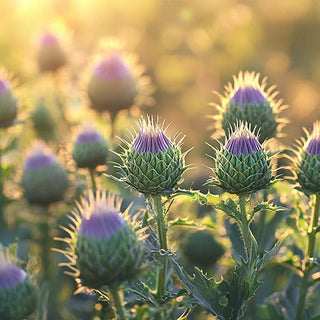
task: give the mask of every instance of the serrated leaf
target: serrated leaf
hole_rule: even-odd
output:
[[[188,218],[178,218],[174,220],[169,222],[169,226],[181,226],[196,227],[198,226],[197,223],[196,223]]]
[[[239,264],[241,261],[241,257],[246,260],[246,253],[244,247],[243,241],[242,241],[240,232],[236,223],[231,223],[229,219],[225,221],[225,225],[228,237],[230,239],[232,246],[233,253],[233,257]]]
[[[268,202],[263,202],[261,203],[260,203],[253,208],[253,214],[258,212],[262,210],[265,210],[276,211],[281,209],[282,208],[276,205],[274,205]],[[284,209],[283,207],[282,209]]]

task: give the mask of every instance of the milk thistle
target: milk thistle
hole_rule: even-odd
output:
[[[278,137],[284,124],[287,123],[285,119],[279,117],[279,115],[286,107],[282,105],[282,101],[276,99],[278,92],[274,91],[274,86],[267,88],[267,82],[265,77],[261,82],[259,73],[245,71],[247,72],[239,72],[238,77],[233,76],[234,84],[229,83],[226,87],[224,95],[218,94],[220,98],[220,104],[212,104],[217,108],[219,112],[218,116],[214,117],[216,121],[216,127],[221,131],[221,135],[226,134],[231,126],[232,128],[239,121],[245,121],[260,132],[259,139],[261,143],[267,139],[274,137]]]
[[[67,265],[73,273],[68,272],[76,278],[80,286],[79,291],[87,289],[103,290],[105,287],[112,293],[119,317],[119,319],[124,319],[124,312],[120,301],[118,289],[121,284],[136,277],[142,270],[146,256],[146,249],[141,240],[144,238],[143,229],[139,228],[128,214],[129,208],[123,212],[120,211],[121,199],[110,194],[107,196],[102,191],[97,191],[97,193],[89,192],[88,197],[83,199],[81,204],[77,204],[77,209],[70,218],[73,224],[69,229],[64,229],[70,235],[70,239],[56,239],[69,243],[70,248],[65,251],[61,251],[69,261]]]
[[[3,320],[14,320],[23,319],[35,311],[37,304],[37,297],[38,295],[36,287],[31,280],[30,275],[27,274],[18,264],[14,247],[8,248],[4,248],[0,243],[0,318]]]
[[[298,143],[299,148],[295,152],[296,156],[292,160],[294,164],[294,180],[296,183],[296,188],[307,195],[315,198],[314,206],[308,230],[308,244],[303,269],[303,276],[301,282],[299,299],[296,311],[295,320],[302,319],[305,311],[305,305],[308,289],[310,285],[309,283],[312,271],[315,266],[314,260],[315,256],[317,228],[319,224],[320,198],[320,122],[316,121],[313,126],[313,131],[310,133],[305,129],[306,139],[301,139]]]
[[[25,198],[31,203],[42,205],[47,205],[53,202],[61,201],[62,200],[68,185],[68,180],[66,171],[58,162],[56,158],[49,149],[43,142],[37,142],[30,151],[28,156],[25,161],[22,179],[22,185]]]
[[[242,194],[250,194],[254,192],[268,187],[274,178],[272,174],[271,157],[269,152],[265,150],[248,124],[240,122],[231,133],[224,145],[221,144],[220,150],[216,150],[215,167],[213,170],[214,176],[211,182],[229,193],[241,195]]]

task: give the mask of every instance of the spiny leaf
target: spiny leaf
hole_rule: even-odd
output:
[[[188,219],[190,218],[178,218],[174,220],[169,222],[169,226],[182,226],[193,227],[197,227],[198,225],[198,224],[191,220]]]

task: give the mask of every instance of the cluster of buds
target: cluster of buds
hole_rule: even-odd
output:
[[[56,71],[67,63],[67,59],[66,54],[63,48],[57,35],[48,32],[44,34],[40,40],[40,43],[37,54],[37,59],[39,70],[42,72],[50,71],[51,73]]]
[[[106,194],[99,191],[94,195],[91,191],[87,199],[83,199],[82,204],[78,204],[78,209],[73,218],[71,218],[74,223],[73,229],[67,232],[71,235],[69,251],[63,252],[70,261],[70,270],[77,270],[74,276],[79,279],[82,288],[98,289],[104,286],[116,286],[125,281],[130,280],[137,276],[141,270],[146,256],[146,249],[142,241],[143,237],[142,234],[143,230],[131,225],[131,220],[128,214],[128,209],[122,213],[120,212],[121,200],[110,195],[106,198]]]
[[[107,111],[112,115],[116,114],[119,110],[127,108],[134,104],[134,101],[137,94],[137,81],[129,65],[119,52],[112,52],[107,56],[100,60],[95,66],[93,72],[89,81],[87,90],[91,105],[92,108],[100,112]]]
[[[42,205],[46,205],[58,201],[62,200],[68,185],[68,179],[66,171],[58,162],[56,158],[45,144],[41,142],[37,142],[24,162],[24,169],[22,179],[22,185],[25,198],[31,203]]]
[[[250,126],[245,123],[240,122],[235,128],[220,150],[216,150],[215,167],[213,170],[214,175],[212,182],[226,191],[233,194],[249,194],[267,187],[274,178],[272,172],[271,158],[270,154],[259,141],[254,132],[250,130]]]
[[[253,72],[240,72],[238,77],[234,77],[234,84],[229,83],[224,96],[220,96],[221,100],[221,105],[217,105],[220,113],[217,118],[217,125],[226,133],[229,131],[230,127],[234,127],[238,121],[244,121],[256,128],[260,133],[259,140],[261,143],[266,140],[276,136],[285,122],[285,120],[279,118],[279,114],[285,107],[281,105],[281,101],[274,101],[277,92],[274,92],[274,87],[267,88],[266,78],[260,83],[259,79],[260,75]]]
[[[123,163],[119,167],[122,172],[122,180],[139,192],[147,195],[160,194],[166,192],[171,192],[177,188],[178,184],[181,179],[183,174],[187,168],[185,165],[185,153],[182,153],[181,148],[182,139],[178,142],[170,140],[166,134],[165,130],[161,124],[153,122],[153,119],[148,118],[147,121],[141,119],[138,133],[134,132],[131,142],[127,141],[122,153],[119,155]]]
[[[295,179],[298,184],[297,189],[301,190],[307,194],[320,194],[320,122],[318,121],[314,123],[314,125],[311,134],[307,132],[307,137],[306,141],[300,141],[300,148],[296,152],[296,157],[293,161],[294,163],[294,167]]]
[[[22,269],[17,265],[17,261],[14,250],[11,248],[5,248],[0,245],[0,319],[5,320],[14,320],[23,319],[35,311],[37,304],[38,294],[36,286],[32,282],[30,276]]]
[[[73,146],[72,156],[76,163],[79,168],[86,168],[93,169],[100,165],[104,165],[108,154],[107,143],[103,136],[98,132],[94,126],[86,122],[79,131]]]

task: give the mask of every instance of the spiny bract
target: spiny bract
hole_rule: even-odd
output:
[[[139,192],[145,194],[159,194],[165,192],[170,192],[176,188],[184,173],[187,168],[185,165],[185,153],[182,153],[181,148],[182,139],[176,143],[175,141],[171,141],[166,135],[162,125],[156,123],[148,117],[147,121],[141,120],[138,134],[132,136],[132,142],[126,142],[126,148],[124,148],[123,153],[119,155],[123,163],[119,167],[122,172],[122,180]]]
[[[247,124],[240,123],[231,134],[224,146],[222,146],[220,150],[216,150],[215,167],[213,170],[214,176],[211,182],[226,191],[233,194],[248,194],[266,188],[274,178],[272,174],[271,157],[265,150]]]

